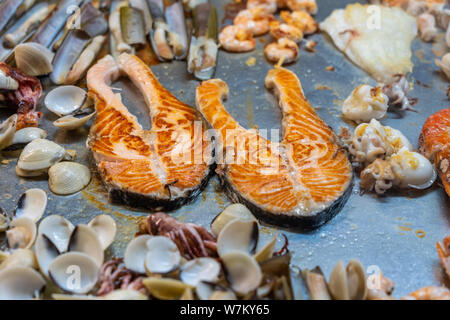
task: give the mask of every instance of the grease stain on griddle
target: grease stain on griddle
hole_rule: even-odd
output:
[[[420,229],[416,229],[418,230],[415,230],[415,235],[419,238],[421,239],[425,237],[426,236],[426,232]]]

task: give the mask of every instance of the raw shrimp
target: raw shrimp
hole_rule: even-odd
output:
[[[407,296],[402,298],[402,299],[407,300],[450,300],[450,290],[444,287],[431,286],[427,286],[427,287],[422,288],[415,291],[411,293]]]
[[[279,21],[272,21],[270,24],[270,33],[274,38],[278,39],[283,38],[287,38],[297,43],[298,43],[302,40],[303,36],[303,32],[295,26],[284,23],[280,23]]]
[[[261,8],[257,7],[257,8],[243,10],[239,12],[239,14],[235,17],[234,21],[234,25],[243,27],[249,31],[256,36],[263,35],[269,31],[269,25],[270,21],[274,20],[273,15],[267,13]]]
[[[281,38],[277,40],[279,41],[269,44],[265,49],[265,53],[266,57],[269,61],[276,63],[277,62],[281,65],[290,63],[295,61],[298,59],[299,49],[295,42],[287,38]]]
[[[301,30],[305,35],[311,34],[316,32],[318,28],[317,24],[313,17],[305,11],[299,10],[301,11],[288,12],[290,11],[281,11],[280,16],[287,24],[294,26]]]
[[[249,31],[244,28],[240,26],[227,26],[220,32],[219,39],[220,45],[226,50],[232,52],[245,52],[253,50],[255,47],[255,39],[253,39],[252,35]]]
[[[276,12],[278,7],[277,5],[277,1],[275,0],[248,0],[247,3],[247,9],[260,8],[261,8],[267,13],[271,14]]]
[[[286,0],[286,4],[289,9],[293,11],[304,10],[309,13],[312,14],[316,14],[317,12],[317,5],[316,0]]]
[[[450,280],[450,234],[443,239],[443,243],[441,247],[441,243],[437,242],[436,245],[437,250],[440,261],[444,270],[449,278]]]

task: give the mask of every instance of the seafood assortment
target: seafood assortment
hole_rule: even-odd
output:
[[[2,203],[13,197],[13,209],[0,210],[0,300],[54,299],[59,300],[294,300],[302,297],[294,282],[301,282],[311,300],[394,300],[395,283],[378,269],[374,274],[356,258],[337,262],[332,270],[321,264],[312,269],[298,267],[299,259],[291,249],[291,232],[302,232],[305,238],[336,216],[346,204],[358,179],[361,200],[373,191],[373,201],[382,201],[393,194],[392,189],[402,196],[418,197],[432,189],[446,198],[450,193],[450,110],[446,99],[431,101],[439,105],[439,112],[414,107],[419,99],[410,97],[415,83],[407,79],[413,71],[412,42],[416,37],[433,48],[436,75],[443,81],[450,79],[450,11],[444,0],[371,0],[366,4],[355,3],[334,11],[320,23],[315,21],[319,8],[316,0],[234,0],[234,8],[220,21],[221,12],[208,0],[48,0],[3,0],[0,4],[0,165],[11,166],[13,176],[23,188],[18,196],[0,195]],[[218,77],[224,75],[221,56],[255,51],[272,66],[263,81],[268,93],[272,93],[281,118],[282,139],[269,139],[250,119],[245,129],[234,106],[226,82]],[[322,118],[323,110],[306,100],[327,87],[320,85],[311,93],[310,70],[290,71],[302,54],[302,48],[328,64],[322,70],[333,77],[341,67],[328,62],[320,42],[328,39],[352,62],[375,79],[354,81],[346,99],[336,101],[348,126],[338,137]],[[120,211],[92,216],[83,212],[71,222],[71,212],[53,204],[70,196],[88,198],[101,187],[114,206],[130,206],[139,218],[133,220],[134,236],[121,224]],[[199,198],[215,173],[225,195],[232,204],[222,207],[209,225],[194,223],[200,212],[193,210],[190,218],[171,213]],[[391,121],[394,112],[402,122],[407,110],[428,116],[421,130],[417,148]],[[398,298],[402,300],[450,300],[450,288],[435,282]],[[438,236],[435,259],[444,279],[450,278],[450,235]],[[145,116],[134,114],[124,91],[115,85],[126,77],[145,101]],[[171,67],[184,62],[186,84],[192,84],[196,94],[186,98],[184,90],[175,91],[171,85]],[[121,252],[110,247],[127,241]],[[248,67],[255,65],[255,56],[245,61]],[[247,106],[250,114],[252,94],[248,93]],[[425,231],[415,230],[418,239],[425,236]],[[163,74],[153,64],[169,70]],[[423,88],[431,86],[414,79]],[[195,107],[182,101],[195,101]],[[286,233],[272,229],[287,228]],[[104,203],[95,204],[102,211]],[[95,179],[103,184],[93,186]]]

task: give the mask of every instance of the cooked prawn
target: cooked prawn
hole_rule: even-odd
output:
[[[238,13],[234,20],[234,25],[237,25],[243,27],[249,31],[256,36],[263,35],[269,31],[269,25],[270,21],[274,20],[273,15],[266,13],[261,7],[255,7],[257,8],[243,10]]]
[[[444,287],[431,286],[427,286],[427,287],[422,288],[415,291],[411,293],[407,296],[402,298],[402,299],[407,300],[450,300],[450,290]]]
[[[244,28],[240,26],[236,26],[227,26],[220,32],[219,37],[219,41],[221,46],[226,50],[232,52],[245,52],[253,50],[255,47],[255,40],[250,32]]]
[[[314,33],[317,31],[318,27],[317,23],[312,16],[305,11],[299,10],[301,11],[293,11],[292,13],[288,11],[281,11],[280,16],[287,24],[292,25],[296,27],[302,31],[305,35]]]
[[[450,278],[450,234],[443,239],[443,243],[441,247],[441,243],[437,242],[436,247],[440,261],[444,270],[449,278]]]
[[[275,63],[278,62],[279,66],[280,65],[291,63],[298,59],[299,49],[295,42],[287,38],[281,38],[277,40],[279,41],[269,44],[265,49],[265,55],[268,60]]]
[[[309,13],[312,14],[316,14],[318,9],[317,6],[316,0],[286,0],[286,4],[289,9],[293,11],[304,10]]]
[[[270,33],[274,38],[278,39],[283,38],[287,38],[297,43],[298,43],[302,40],[303,36],[303,32],[295,26],[284,23],[280,23],[279,21],[272,21],[270,24]]]
[[[276,12],[278,7],[277,5],[277,1],[275,0],[248,0],[247,3],[247,9],[260,8],[264,9],[265,12],[271,14]]]

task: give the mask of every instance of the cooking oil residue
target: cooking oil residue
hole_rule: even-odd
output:
[[[417,237],[422,239],[423,238],[426,236],[426,232],[420,229],[416,230],[415,229],[415,234]]]
[[[416,50],[415,53],[415,55],[419,60],[420,61],[427,64],[431,63],[432,62],[424,57],[424,51],[422,50]]]
[[[253,104],[252,102],[250,93],[247,93],[246,102],[247,110],[248,128],[250,129],[254,127],[254,121]]]

